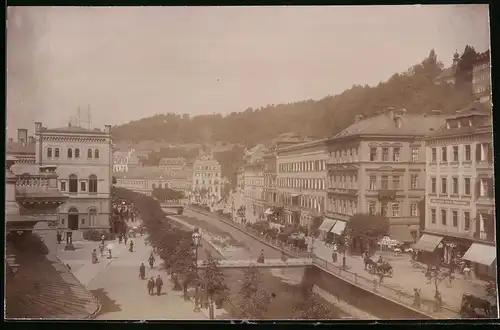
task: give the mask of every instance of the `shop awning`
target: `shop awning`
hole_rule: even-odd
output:
[[[333,219],[325,218],[321,224],[318,229],[321,231],[325,232],[329,232],[331,229],[335,224],[336,220]]]
[[[302,194],[291,194],[291,197],[295,197],[294,198],[299,196]]]
[[[269,215],[273,214],[274,212],[275,211],[271,208],[268,208],[264,213],[264,214]]]
[[[339,220],[335,223],[335,226],[329,231],[335,234],[340,235],[342,234],[346,226],[346,222]]]
[[[394,239],[404,243],[413,243],[414,239],[410,232],[410,228],[406,225],[393,225],[389,226],[389,238]]]
[[[488,266],[492,266],[492,265],[496,258],[496,248],[493,246],[477,243],[473,243],[462,258],[462,259]]]
[[[429,252],[434,252],[434,251],[441,241],[442,241],[443,237],[426,234],[423,234],[419,241],[415,244],[413,248],[419,250],[421,250]]]

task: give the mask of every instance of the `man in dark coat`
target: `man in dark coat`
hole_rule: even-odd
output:
[[[153,277],[151,277],[148,281],[147,286],[149,295],[153,295],[154,293],[155,281]]]
[[[146,278],[145,277],[145,271],[146,269],[143,263],[142,262],[139,270],[139,277],[142,279]]]
[[[155,282],[155,284],[157,291],[157,292],[158,297],[161,293],[161,289],[163,285],[163,282],[159,274]]]

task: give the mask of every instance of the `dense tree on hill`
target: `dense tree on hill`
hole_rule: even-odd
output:
[[[252,146],[258,143],[272,139],[284,133],[293,132],[300,133],[313,138],[318,138],[332,135],[351,124],[357,114],[369,115],[389,107],[404,108],[410,113],[428,112],[432,110],[441,110],[446,113],[453,112],[466,105],[472,100],[470,90],[465,87],[471,80],[470,73],[475,52],[472,47],[467,46],[460,58],[456,75],[458,79],[457,89],[447,84],[435,85],[434,80],[441,73],[443,65],[438,59],[434,50],[420,63],[413,66],[403,73],[396,73],[386,81],[372,87],[365,85],[355,85],[336,96],[329,96],[317,101],[310,100],[288,104],[270,105],[256,109],[249,108],[242,112],[234,112],[225,116],[219,114],[203,115],[192,117],[170,113],[161,114],[113,127],[112,132],[115,139],[135,142],[143,140],[166,141],[173,143],[199,143],[215,141],[224,141]]]

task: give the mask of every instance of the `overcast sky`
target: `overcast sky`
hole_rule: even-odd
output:
[[[157,113],[173,112],[194,114],[227,113],[274,104],[321,98],[339,93],[355,84],[376,84],[422,60],[434,47],[440,60],[450,66],[454,50],[462,51],[466,44],[473,45],[479,52],[489,48],[488,5],[453,5],[447,6],[285,7],[128,7],[101,8],[77,7],[15,8],[15,27],[22,30],[28,20],[35,27],[33,37],[8,37],[8,47],[12,48],[8,56],[8,117],[9,137],[13,132],[12,128],[26,127],[32,130],[33,121],[40,120],[48,127],[66,126],[71,116],[77,114],[77,107],[91,105],[93,127],[101,127],[105,124],[119,124]],[[22,65],[24,73],[9,68]]]

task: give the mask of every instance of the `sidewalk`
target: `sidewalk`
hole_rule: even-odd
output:
[[[409,295],[413,294],[413,288],[421,289],[421,300],[433,301],[435,286],[428,282],[424,274],[424,270],[412,267],[409,255],[405,254],[398,256],[394,256],[392,252],[378,252],[371,258],[375,260],[380,256],[394,267],[394,277],[385,277],[382,284],[396,290],[401,291]],[[463,293],[471,293],[480,297],[485,295],[485,291],[484,286],[479,283],[463,279],[463,276],[456,274],[450,285],[448,279],[444,280],[439,287],[443,299],[444,307],[458,314],[460,307]],[[364,263],[361,256],[354,256],[346,255],[346,263],[348,271],[371,280],[379,280],[378,276],[370,274],[364,268]],[[333,264],[331,257],[332,249],[325,246],[323,242],[315,239],[314,250],[316,256]],[[338,259],[335,265],[341,267],[343,254],[339,254]]]

